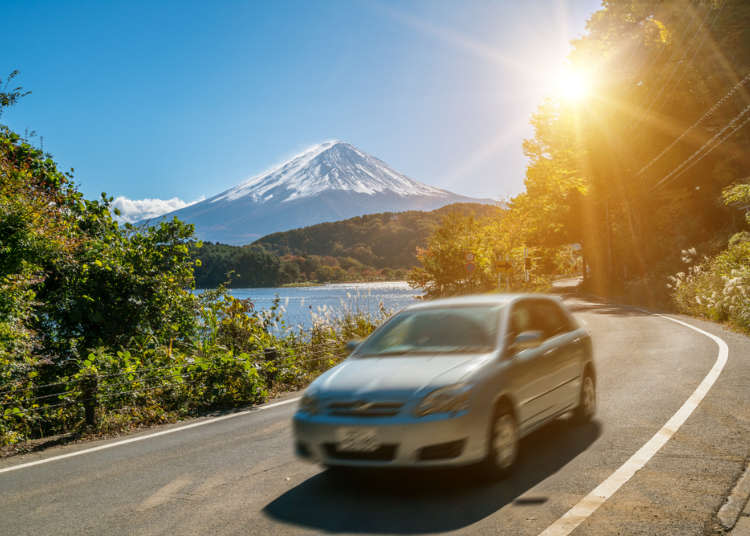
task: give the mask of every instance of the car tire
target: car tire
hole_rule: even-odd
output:
[[[573,412],[573,421],[578,424],[584,424],[590,422],[593,418],[596,412],[596,384],[592,374],[587,371],[584,375],[581,385],[578,405]]]
[[[493,413],[488,440],[488,453],[484,464],[487,476],[494,480],[507,477],[515,467],[519,450],[519,434],[517,420],[510,407],[505,403],[499,405]]]

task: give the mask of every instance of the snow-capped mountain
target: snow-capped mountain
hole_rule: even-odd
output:
[[[268,171],[253,177],[226,191],[200,202],[167,214],[158,219],[176,216],[186,222],[195,224],[197,236],[204,240],[240,245],[249,243],[269,233],[280,231],[377,212],[415,210],[432,210],[455,202],[494,202],[462,196],[415,181],[392,169],[387,164],[347,143],[336,141],[329,141],[313,147]]]

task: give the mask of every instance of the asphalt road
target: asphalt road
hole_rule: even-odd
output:
[[[539,535],[613,473],[666,424],[711,370],[717,359],[717,343],[702,334],[658,316],[588,301],[568,300],[571,307],[592,333],[599,378],[599,412],[594,423],[578,428],[561,418],[522,441],[522,459],[513,477],[498,483],[486,483],[475,469],[355,474],[345,479],[293,458],[290,422],[295,403],[284,404],[165,435],[7,472],[4,468],[120,441],[103,441],[55,448],[36,454],[0,460],[0,534],[260,534],[426,534],[433,533]],[[684,321],[719,336],[729,347],[728,361],[715,384],[683,425],[650,460],[574,530],[573,534],[640,534],[689,535],[710,532],[713,517],[741,471],[750,447],[750,339],[712,324],[680,317]],[[139,434],[144,435],[181,426],[174,425]]]

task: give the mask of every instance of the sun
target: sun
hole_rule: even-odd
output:
[[[582,71],[571,68],[564,68],[558,77],[556,92],[562,98],[569,101],[577,102],[583,100],[591,94],[591,80],[589,76]]]

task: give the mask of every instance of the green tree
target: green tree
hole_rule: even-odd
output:
[[[5,109],[16,104],[23,97],[31,94],[31,91],[26,91],[20,86],[13,88],[9,88],[10,83],[15,79],[20,72],[17,70],[13,70],[7,77],[4,83],[0,77],[0,85],[2,85],[2,89],[0,92],[0,116],[1,118]]]

